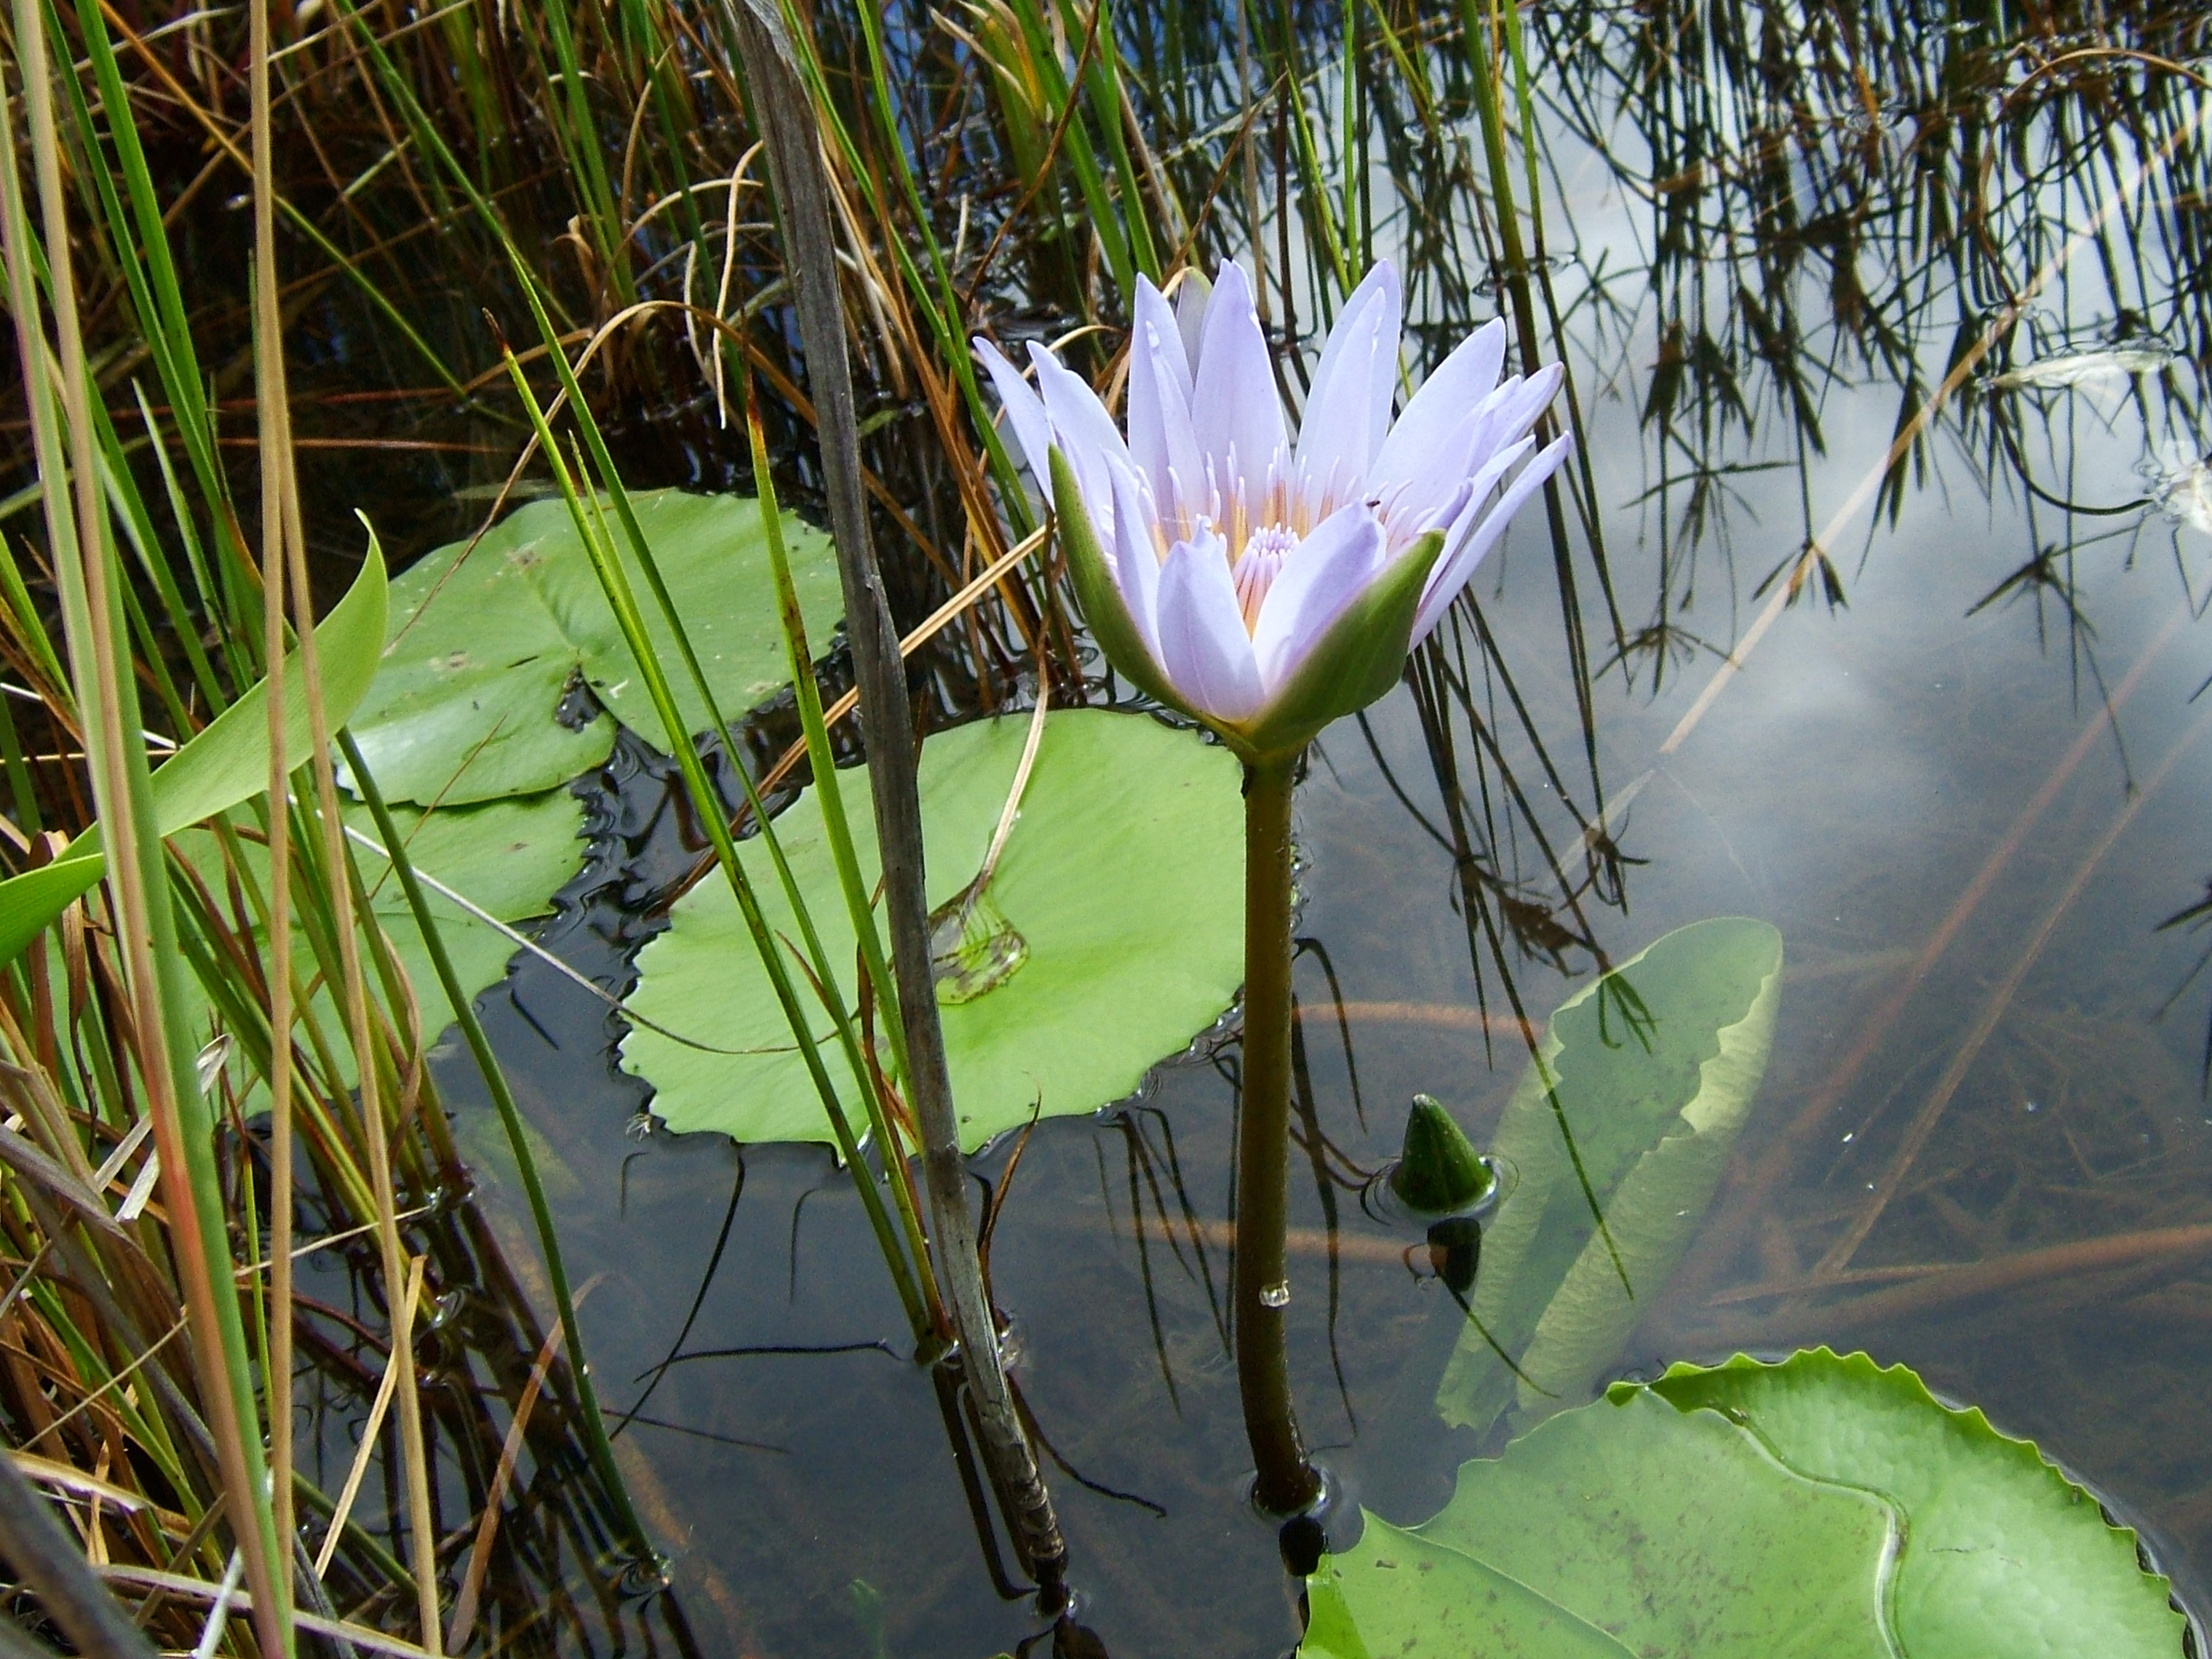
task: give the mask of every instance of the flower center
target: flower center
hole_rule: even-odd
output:
[[[1253,632],[1261,607],[1286,558],[1297,544],[1298,538],[1292,532],[1275,524],[1252,531],[1232,568],[1237,598],[1248,633]]]

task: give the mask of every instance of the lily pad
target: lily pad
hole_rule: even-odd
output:
[[[550,912],[552,896],[582,865],[583,805],[569,791],[557,790],[521,799],[423,811],[399,805],[392,809],[397,828],[419,877],[444,885],[510,927]],[[422,937],[386,856],[357,841],[351,845],[375,915],[408,978],[428,1032],[443,1029],[450,1014]],[[428,907],[465,990],[471,996],[501,979],[517,947],[512,939],[434,888],[428,892]],[[198,829],[175,837],[174,842],[227,908],[221,853],[212,830]],[[353,1076],[345,1024],[328,987],[316,987],[313,1012],[349,1084]],[[268,879],[266,849],[258,841],[242,843],[245,858],[265,895]],[[381,845],[374,818],[364,805],[348,805],[343,814],[349,826]],[[298,971],[313,976],[318,966],[303,933],[294,945]],[[258,828],[258,821],[240,811],[234,822]]]
[[[2106,1524],[2094,1499],[2044,1461],[2031,1444],[1997,1434],[1979,1413],[1942,1407],[1909,1371],[1817,1350],[1771,1367],[1741,1358],[1715,1370],[1680,1365],[1650,1388],[1620,1385],[1604,1400],[1553,1416],[1495,1459],[1466,1462],[1447,1508],[1420,1528],[1401,1528],[1370,1515],[1354,1549],[1324,1559],[1308,1582],[1311,1618],[1301,1659],[1462,1659],[1462,1656],[1688,1656],[1702,1659],[2036,1659],[2094,1650],[2104,1659],[2169,1659],[2182,1653],[2185,1626],[2165,1579],[2140,1569],[2133,1533]]]
[[[1715,1411],[1735,1419],[1784,1466],[1805,1477],[1874,1490],[1905,1516],[1890,1599],[1903,1650],[1916,1659],[1954,1654],[2037,1656],[2083,1652],[2083,1632],[2095,1632],[2094,1650],[2110,1658],[2178,1652],[2185,1621],[2171,1605],[2167,1581],[2141,1570],[2136,1534],[2106,1523],[2097,1500],[2045,1459],[2031,1442],[2000,1434],[1979,1410],[1944,1407],[1906,1366],[1878,1367],[1864,1352],[1839,1357],[1823,1348],[1772,1365],[1741,1357],[1717,1368],[1676,1365],[1649,1389],[1685,1412]]]
[[[971,1149],[1031,1116],[1085,1113],[1133,1091],[1152,1064],[1182,1049],[1226,1008],[1242,980],[1243,856],[1238,763],[1224,750],[1139,714],[1072,709],[1049,714],[1021,811],[987,891],[997,915],[1028,947],[1019,969],[964,1000],[941,1000],[943,1025],[963,1146]],[[669,931],[644,947],[630,1006],[659,1026],[728,1052],[702,1052],[641,1025],[623,1039],[623,1063],[657,1087],[653,1109],[675,1131],[714,1130],[743,1141],[830,1140],[822,1109],[726,884],[711,878],[676,905]],[[919,776],[930,901],[942,906],[975,879],[1005,803],[1026,738],[1027,716],[975,723],[931,736],[922,750]],[[855,942],[811,789],[776,819],[778,836],[851,1006]],[[878,868],[864,768],[841,775],[864,882],[872,890]],[[739,848],[771,927],[789,939],[798,932],[763,848],[750,840]],[[849,1087],[845,1066],[831,1054],[832,1077]],[[814,1033],[826,1042],[831,1030],[825,1013]]]
[[[1516,1431],[1585,1398],[1627,1338],[1647,1298],[1670,1276],[1703,1217],[1765,1073],[1778,1001],[1783,941],[1767,922],[1723,917],[1674,930],[1567,1000],[1552,1018],[1540,1054],[1504,1110],[1491,1152],[1514,1179],[1486,1230],[1471,1316],[1445,1370],[1436,1403],[1447,1423],[1486,1431],[1510,1411]],[[1500,1357],[1515,1355],[1518,1375]]]
[[[455,805],[550,789],[605,760],[618,720],[663,750],[668,743],[564,502],[550,499],[520,507],[474,544],[455,543],[430,553],[392,582],[385,659],[351,726],[380,787],[390,799]],[[641,525],[724,716],[733,720],[787,682],[784,647],[758,502],[750,498],[700,495],[667,489],[631,495]],[[826,535],[786,513],[782,532],[811,642],[826,644],[842,612],[835,552]],[[618,529],[614,537],[657,652],[666,665],[688,731],[697,734],[712,723]],[[606,712],[576,731],[555,719],[564,689],[579,672]]]

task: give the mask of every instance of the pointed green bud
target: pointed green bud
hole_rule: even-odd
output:
[[[1398,1165],[1390,1176],[1390,1189],[1407,1208],[1420,1215],[1448,1215],[1468,1210],[1489,1196],[1496,1176],[1441,1103],[1427,1095],[1414,1096]]]

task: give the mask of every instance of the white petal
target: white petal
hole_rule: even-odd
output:
[[[1115,503],[1115,531],[1110,543],[1115,577],[1140,639],[1156,665],[1162,664],[1157,622],[1157,598],[1159,583],[1160,562],[1151,527],[1152,515],[1133,470],[1117,465],[1110,468]]]
[[[1243,488],[1248,506],[1256,507],[1271,469],[1285,444],[1283,413],[1267,344],[1257,315],[1250,281],[1239,264],[1224,264],[1206,308],[1193,399],[1194,424],[1200,449],[1223,489]]]
[[[1044,410],[1049,420],[1054,440],[1068,459],[1098,535],[1109,546],[1112,510],[1109,462],[1129,463],[1126,442],[1109,414],[1084,379],[1065,368],[1043,347],[1032,343],[1030,350]]]
[[[1190,416],[1191,385],[1181,337],[1167,304],[1147,279],[1139,277],[1132,335],[1127,410],[1129,451],[1174,538],[1188,534],[1195,502],[1188,495],[1201,486],[1205,475]]]
[[[971,343],[999,393],[1007,422],[1022,454],[1040,487],[1049,493],[1048,455],[1051,441],[1050,428],[1042,402],[1014,366],[989,342],[977,336]]]
[[[1458,545],[1448,541],[1444,556],[1431,577],[1415,619],[1411,643],[1418,646],[1435,627],[1455,599],[1471,579],[1482,557],[1502,534],[1516,511],[1540,485],[1556,471],[1572,448],[1571,436],[1565,434],[1534,456],[1509,485],[1499,501],[1485,514],[1479,501],[1455,528]]]
[[[1518,432],[1506,429],[1523,384],[1520,376],[1510,377],[1462,416],[1456,427],[1433,444],[1413,476],[1388,484],[1380,498],[1394,530],[1417,525],[1434,526],[1467,505],[1466,481],[1470,475],[1525,435],[1525,422]],[[1492,470],[1484,494],[1503,471],[1502,466]]]
[[[1164,361],[1188,407],[1193,386],[1188,345],[1184,337],[1182,318],[1149,279],[1139,272],[1133,319],[1139,325],[1150,324],[1158,331]]]
[[[1242,721],[1261,708],[1264,697],[1251,641],[1245,629],[1224,548],[1219,538],[1209,534],[1194,542],[1177,543],[1160,568],[1157,616],[1162,665],[1172,683],[1196,711],[1230,721]]]
[[[1415,393],[1383,441],[1370,473],[1370,493],[1412,480],[1437,464],[1438,454],[1461,430],[1462,422],[1496,387],[1506,344],[1506,327],[1500,318],[1478,330],[1452,352]]]
[[[1421,471],[1403,483],[1391,499],[1389,514],[1392,522],[1441,521],[1437,515],[1461,479],[1472,469],[1488,469],[1492,483],[1504,469],[1488,465],[1498,454],[1522,447],[1532,427],[1554,397],[1564,378],[1564,367],[1554,362],[1524,380],[1516,376],[1507,380],[1481,402],[1454,437],[1438,448]],[[1489,483],[1474,491],[1478,501],[1487,495]]]
[[[1554,398],[1564,379],[1564,364],[1554,362],[1538,370],[1524,381],[1505,383],[1483,406],[1487,426],[1484,441],[1494,449],[1516,441],[1527,434]]]
[[[1371,581],[1384,562],[1384,540],[1382,526],[1364,504],[1356,502],[1331,514],[1289,556],[1264,601],[1253,633],[1253,647],[1265,691],[1271,697],[1297,668],[1318,638]]]
[[[1402,302],[1398,276],[1388,260],[1377,263],[1349,298],[1328,337],[1312,380],[1297,446],[1297,470],[1310,484],[1328,487],[1339,502],[1360,495],[1370,468],[1386,434],[1395,386]]]
[[[1194,380],[1198,368],[1204,320],[1212,291],[1212,283],[1194,267],[1188,270],[1178,289],[1175,310],[1177,329],[1182,343],[1188,368]]]

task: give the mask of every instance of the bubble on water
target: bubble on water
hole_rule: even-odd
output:
[[[1259,1299],[1261,1304],[1270,1309],[1279,1310],[1287,1305],[1291,1297],[1290,1286],[1286,1281],[1279,1281],[1274,1284],[1263,1287],[1259,1293]]]

